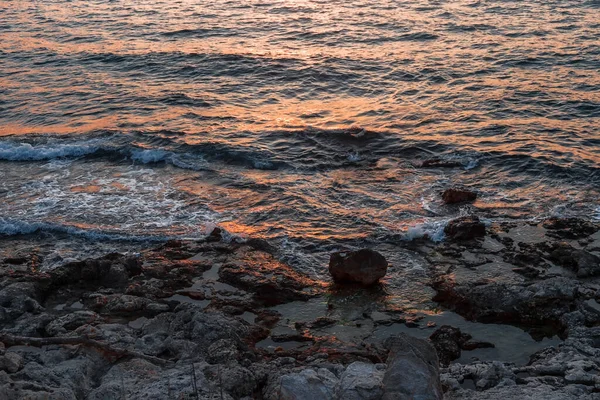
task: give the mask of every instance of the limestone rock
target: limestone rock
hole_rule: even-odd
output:
[[[414,399],[429,400],[442,400],[443,394],[439,374],[439,363],[435,348],[429,342],[404,334],[386,339],[385,345],[390,351],[387,361],[387,369],[383,380],[384,388],[383,400],[410,400]]]

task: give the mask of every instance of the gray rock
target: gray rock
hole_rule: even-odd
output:
[[[414,399],[427,400],[441,400],[443,396],[439,374],[439,363],[435,348],[428,342],[405,334],[401,334],[385,340],[385,345],[390,351],[387,361],[387,369],[383,379],[384,389],[383,400],[410,400]]]
[[[49,323],[45,329],[49,336],[54,336],[64,334],[77,328],[83,325],[90,324],[102,320],[95,312],[89,311],[76,311],[76,312],[63,316]]]
[[[339,252],[331,254],[329,264],[329,271],[335,282],[355,282],[364,285],[372,285],[385,276],[388,267],[388,263],[383,255],[373,250],[367,249],[361,249],[361,250],[349,252]]]
[[[305,369],[297,373],[286,374],[279,377],[275,384],[270,386],[269,391],[265,394],[265,399],[270,400],[327,400],[334,399],[335,389],[339,379],[331,372],[323,367],[317,370],[311,369]]]
[[[562,244],[550,254],[550,259],[563,266],[573,270],[579,278],[591,277],[600,275],[600,258],[586,251],[574,248],[567,244]]]
[[[362,362],[354,362],[347,367],[340,377],[340,381],[336,390],[336,398],[347,400],[377,400],[381,398],[383,394],[383,379],[385,371],[379,368],[375,365]]]
[[[4,310],[0,315],[1,318],[0,323],[14,320],[26,313],[31,313],[36,314],[41,312],[44,308],[38,303],[39,297],[39,288],[35,283],[29,282],[18,282],[9,285],[6,287],[0,290],[0,304]]]
[[[14,373],[18,371],[23,368],[24,362],[23,357],[16,353],[12,352],[6,352],[4,355],[0,356],[0,371],[5,371],[9,373]]]

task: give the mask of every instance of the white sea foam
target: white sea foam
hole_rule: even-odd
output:
[[[26,221],[9,219],[0,217],[0,234],[8,236],[30,234],[40,231],[60,233],[66,233],[73,236],[84,237],[88,239],[100,240],[133,241],[163,241],[169,239],[168,237],[154,236],[146,236],[126,235],[121,233],[105,232],[94,230],[88,230],[79,228],[72,226],[46,222],[30,222]]]
[[[0,142],[0,159],[11,161],[28,161],[51,160],[56,158],[71,157],[79,157],[95,153],[101,149],[106,140],[100,139],[92,139],[73,143],[50,143],[34,145],[28,143],[10,142],[12,141]]]
[[[355,153],[350,153],[347,158],[350,162],[358,162],[362,160],[362,159],[359,153],[357,152],[353,152]]]
[[[172,153],[161,149],[132,149],[130,156],[132,160],[141,162],[145,164],[158,162],[165,161],[171,158]]]
[[[404,240],[411,241],[416,239],[425,237],[429,238],[432,242],[441,242],[445,237],[444,229],[448,222],[446,219],[442,221],[429,221],[409,227],[403,236]]]

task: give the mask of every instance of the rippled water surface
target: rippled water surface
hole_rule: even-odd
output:
[[[261,236],[274,240],[290,254],[290,260],[320,274],[325,253],[338,246],[401,240],[428,233],[439,239],[445,220],[469,210],[491,220],[534,218],[550,214],[576,215],[600,220],[600,5],[597,0],[537,1],[306,1],[84,1],[0,2],[0,233],[6,236],[35,233],[116,242],[132,239],[143,242],[176,237],[199,237],[217,223],[233,234]],[[438,192],[455,183],[479,190],[480,198],[470,209],[443,206]],[[455,168],[418,168],[423,159],[455,160]]]

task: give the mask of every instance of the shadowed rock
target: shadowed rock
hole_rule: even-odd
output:
[[[466,216],[464,217],[460,217],[450,221],[444,229],[444,232],[449,238],[457,240],[467,240],[485,236],[485,224],[476,216]]]
[[[383,380],[384,388],[383,400],[410,400],[414,399],[425,400],[441,400],[443,396],[439,373],[439,363],[435,348],[428,342],[405,334],[401,334],[385,340],[385,345],[390,351],[387,361],[387,369]]]
[[[374,250],[366,249],[350,252],[337,252],[330,255],[329,271],[335,282],[355,282],[364,285],[372,285],[385,276],[387,270],[388,264],[384,256]]]
[[[492,343],[473,341],[471,335],[464,333],[459,329],[448,325],[443,325],[434,332],[429,338],[436,350],[442,366],[447,366],[452,361],[461,357],[461,350],[473,350],[479,348],[485,348],[494,347]]]

